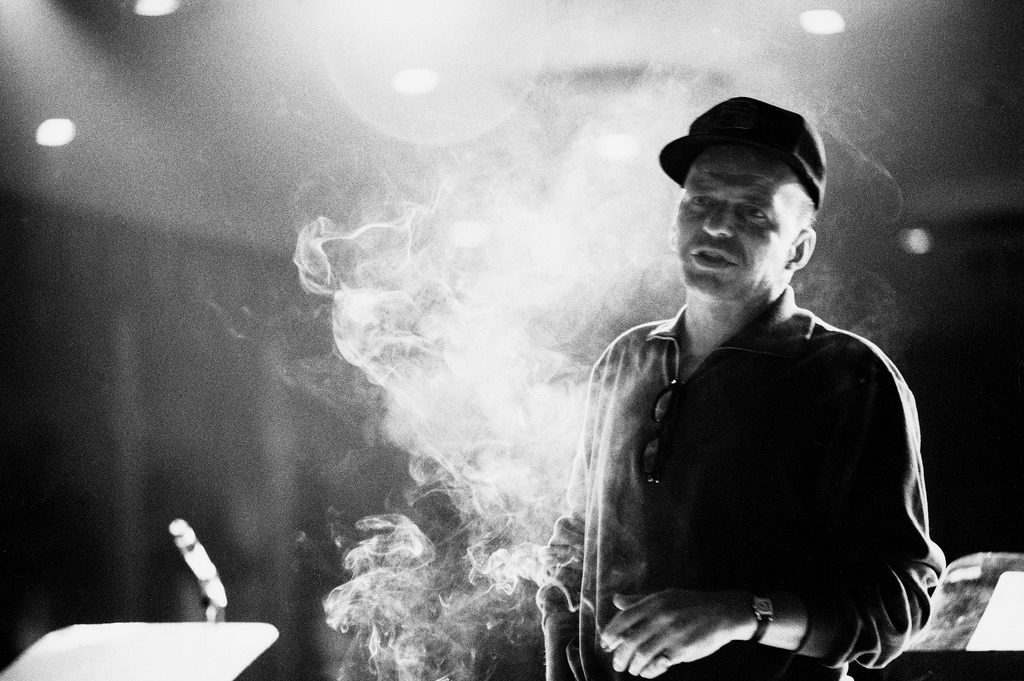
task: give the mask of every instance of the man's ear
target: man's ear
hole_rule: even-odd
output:
[[[791,246],[787,268],[795,272],[807,265],[813,253],[816,243],[816,232],[813,228],[807,227],[801,231]]]

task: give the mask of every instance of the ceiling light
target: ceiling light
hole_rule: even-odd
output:
[[[833,10],[827,9],[803,11],[799,18],[801,26],[806,32],[817,35],[825,35],[841,33],[845,30],[845,21],[841,14]]]
[[[409,68],[397,72],[392,79],[392,87],[401,94],[410,95],[423,95],[433,91],[439,86],[440,78],[437,72],[423,68]]]
[[[916,227],[907,229],[901,231],[899,237],[900,244],[907,253],[914,255],[923,255],[928,253],[932,250],[933,244],[933,237],[929,230],[922,228]]]
[[[180,8],[181,0],[136,0],[134,7],[135,14],[148,17],[163,16],[171,14]]]
[[[54,147],[63,146],[71,142],[76,137],[76,126],[72,120],[61,118],[44,120],[38,127],[36,133],[36,142],[42,146]]]

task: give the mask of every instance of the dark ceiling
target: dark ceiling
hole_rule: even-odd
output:
[[[6,0],[0,7],[3,149],[0,184],[17,195],[261,247],[282,248],[293,240],[295,222],[323,210],[312,197],[329,177],[330,190],[349,198],[384,173],[405,188],[437,160],[522,135],[523,124],[546,132],[529,137],[568,151],[603,122],[640,138],[638,165],[654,174],[656,150],[708,105],[725,96],[749,94],[801,109],[824,129],[833,163],[832,186],[881,183],[901,215],[948,222],[968,216],[1024,213],[1024,93],[1019,32],[1024,23],[1024,2],[898,2],[840,0],[830,4],[847,19],[845,33],[814,36],[801,30],[796,17],[809,6],[795,0],[715,2],[529,0],[510,9],[497,2],[438,1],[427,9],[406,0],[381,1],[368,10],[344,0],[188,0],[169,17],[135,17],[127,0]],[[442,87],[428,96],[401,96],[389,90],[394,70],[428,63],[442,72]],[[75,120],[79,135],[65,148],[39,148],[32,139],[38,122],[57,115]]]

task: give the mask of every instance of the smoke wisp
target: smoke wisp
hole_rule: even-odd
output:
[[[388,186],[401,171],[392,164],[384,181],[356,178],[355,186],[372,188],[337,215],[310,220],[300,231],[294,259],[304,289],[329,300],[336,354],[363,373],[384,395],[380,432],[410,457],[406,508],[363,519],[357,528],[366,536],[344,558],[349,578],[324,601],[329,623],[357,641],[344,673],[349,679],[368,669],[379,679],[479,680],[491,674],[487,644],[534,636],[533,592],[553,567],[542,547],[560,510],[581,418],[588,367],[611,338],[634,323],[671,316],[681,303],[677,265],[668,243],[675,188],[657,168],[657,151],[718,92],[696,92],[693,82],[633,75],[621,91],[555,79],[541,85],[501,129],[471,143],[425,151],[426,161],[410,166],[420,177],[403,185],[432,187],[414,201]]]

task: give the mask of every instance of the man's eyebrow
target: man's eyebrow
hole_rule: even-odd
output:
[[[757,175],[717,173],[702,171],[704,175],[732,186],[745,187],[744,198],[751,199],[771,203],[772,190],[771,183],[762,177]],[[714,189],[714,185],[709,183],[698,176],[692,178],[687,183],[687,188],[698,190]]]
[[[767,190],[771,187],[772,181],[759,174],[729,173],[718,171],[699,170],[699,175],[693,178],[694,183],[706,186],[702,180],[701,175],[732,185],[743,186],[751,186]]]
[[[731,173],[718,171],[703,171],[708,175],[714,178],[733,183],[752,184],[769,184],[762,174]]]

